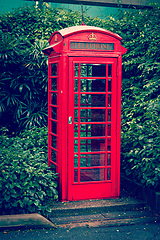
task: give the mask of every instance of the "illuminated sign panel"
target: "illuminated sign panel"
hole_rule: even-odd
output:
[[[114,50],[114,43],[99,43],[95,42],[97,43],[93,42],[71,42],[70,45],[71,50],[92,50],[107,51]]]

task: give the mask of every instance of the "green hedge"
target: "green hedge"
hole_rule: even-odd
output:
[[[129,49],[123,58],[123,69],[122,92],[122,133],[121,156],[122,161],[121,166],[122,172],[124,172],[127,176],[135,181],[140,182],[146,186],[156,190],[160,192],[160,125],[159,121],[160,111],[160,33],[159,29],[160,23],[160,9],[155,7],[151,10],[136,11],[133,13],[127,13],[119,20],[123,24],[121,29],[123,40],[125,43],[125,47]]]
[[[132,179],[157,190],[160,190],[160,134],[159,130],[160,100],[160,33],[159,29],[160,23],[160,9],[155,5],[153,9],[141,10],[133,10],[120,12],[117,17],[109,16],[104,19],[94,18],[84,15],[84,24],[102,27],[120,35],[123,39],[121,44],[129,50],[123,57],[122,103],[122,127],[121,168],[122,172]],[[47,7],[42,10],[34,7],[26,7],[17,9],[12,12],[0,16],[0,34],[2,41],[0,41],[0,122],[2,127],[6,127],[10,130],[10,134],[14,132],[18,133],[37,125],[39,127],[47,125],[47,58],[43,55],[42,50],[47,45],[47,41],[52,33],[57,30],[70,26],[81,24],[81,16],[79,12],[75,12],[59,9]]]
[[[58,197],[57,186],[57,175],[48,167],[47,162],[47,129],[43,128],[39,129],[35,128],[24,132],[20,137],[13,137],[9,138],[4,132],[0,137],[0,185],[0,215],[4,214],[31,213],[36,212],[40,213],[44,215],[51,211],[51,206]]]

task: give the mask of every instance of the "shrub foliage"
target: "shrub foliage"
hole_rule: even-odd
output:
[[[57,175],[52,171],[48,168],[47,161],[47,128],[35,129],[27,130],[20,136],[9,138],[4,132],[0,138],[0,146],[1,144],[0,156],[0,215],[5,214],[25,213],[38,212],[45,215],[51,211],[51,205],[53,204],[54,200],[58,198],[57,185]]]
[[[160,127],[159,123],[160,107],[160,33],[159,29],[160,23],[160,13],[159,8],[153,8],[152,10],[138,11],[131,13],[127,12],[122,19],[118,20],[122,23],[121,26],[122,36],[124,40],[126,48],[128,48],[127,54],[124,55],[123,62],[123,76],[124,78],[122,84],[122,124],[122,169],[129,177],[147,186],[160,191]]]
[[[156,189],[160,189],[160,134],[159,129],[160,97],[159,98],[160,88],[160,12],[158,7],[154,5],[153,9],[125,11],[119,13],[117,17],[110,16],[105,19],[94,18],[84,15],[84,21],[86,25],[98,26],[114,32],[123,37],[122,44],[129,50],[123,57],[122,105],[122,159],[121,164],[123,172],[136,181],[141,182],[145,185]],[[41,127],[47,125],[47,58],[43,55],[42,50],[48,44],[47,42],[50,36],[54,31],[70,26],[81,24],[81,17],[79,12],[75,12],[47,7],[41,9],[33,7],[25,7],[16,9],[12,12],[0,16],[0,63],[1,67],[0,72],[0,123],[2,127],[7,127],[9,131],[19,133],[25,129],[29,129],[34,126]]]

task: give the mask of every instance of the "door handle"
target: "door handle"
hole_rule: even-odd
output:
[[[72,118],[71,115],[68,119],[68,124],[72,124]]]

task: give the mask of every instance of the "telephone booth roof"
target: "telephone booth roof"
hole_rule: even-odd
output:
[[[82,42],[86,42],[88,41],[92,43],[93,42],[97,42],[97,34],[99,39],[98,43],[99,42],[103,42],[107,40],[111,41],[112,42],[116,42],[118,43],[117,47],[120,43],[120,42],[122,39],[119,35],[102,28],[91,26],[82,25],[80,26],[74,26],[62,29],[58,31],[55,31],[51,36],[49,40],[49,47],[43,49],[43,53],[49,56],[52,53],[50,52],[59,53],[63,50],[62,49],[65,51],[68,51],[66,47],[63,46],[63,41],[64,43],[65,39],[71,39],[75,38],[77,40],[81,39]],[[123,48],[123,47],[118,48],[116,51],[120,52],[118,50],[119,48],[123,55],[125,52]],[[89,35],[86,34],[88,33]],[[89,38],[90,36],[90,40]]]
[[[53,33],[50,38],[49,41],[50,43],[51,41],[53,36],[57,33],[58,33],[64,38],[77,33],[85,32],[89,31],[93,31],[106,34],[118,39],[118,40],[122,40],[122,38],[117,34],[111,32],[107,30],[97,27],[91,26],[82,25],[80,26],[74,26],[62,29]]]

